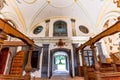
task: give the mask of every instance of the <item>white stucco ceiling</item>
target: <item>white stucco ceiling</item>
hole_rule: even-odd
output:
[[[119,13],[120,9],[118,8],[117,8],[116,4],[113,3],[113,0],[5,0],[7,4],[7,5],[3,6],[5,7],[1,10],[1,16],[2,14],[5,18],[10,19],[16,24],[18,29],[20,29],[24,32],[27,32],[28,30],[29,29],[38,22],[43,21],[46,19],[50,18],[59,17],[68,17],[76,19],[80,19],[81,20],[91,27],[93,29],[98,29],[98,27],[102,26],[102,25],[104,21],[105,20],[111,16],[116,17],[120,14]]]

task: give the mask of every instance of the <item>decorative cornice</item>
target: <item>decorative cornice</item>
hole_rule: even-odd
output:
[[[90,38],[86,37],[71,37],[73,38],[65,37],[31,37],[31,39],[33,39],[35,43],[43,43],[41,44],[46,43],[56,43],[60,40],[58,39],[63,39],[61,40],[68,44],[69,43],[84,43],[85,42]]]

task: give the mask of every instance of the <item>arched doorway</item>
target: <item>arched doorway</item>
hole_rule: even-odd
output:
[[[48,77],[52,78],[50,77],[58,73],[60,75],[61,74],[62,75],[63,74],[67,74],[71,76],[72,76],[72,67],[71,54],[71,50],[70,49],[62,48],[58,48],[50,50],[50,67],[49,68],[50,76]],[[56,58],[61,58],[59,57],[63,58],[61,60]],[[55,73],[56,71],[57,73]]]
[[[62,51],[58,51],[54,53],[52,61],[52,74],[55,75],[62,75],[60,74],[65,75],[69,75],[69,58],[66,52]]]

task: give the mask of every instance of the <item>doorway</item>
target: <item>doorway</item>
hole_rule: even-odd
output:
[[[53,61],[52,68],[52,72],[53,76],[56,75],[62,75],[60,74],[65,75],[69,75],[69,69],[68,71],[69,67],[69,61],[67,53],[63,51],[58,51],[54,53],[52,63]]]
[[[50,69],[49,73],[50,71],[50,77],[49,75],[50,79],[52,76],[59,75],[66,75],[73,76],[71,75],[72,73],[72,66],[71,57],[71,53],[70,49],[60,48],[56,48],[58,49],[52,49],[50,52],[50,67],[49,71]]]

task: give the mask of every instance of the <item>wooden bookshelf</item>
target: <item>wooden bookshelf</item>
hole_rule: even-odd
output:
[[[18,51],[14,57],[13,57],[10,71],[10,75],[17,75],[21,76],[22,74],[23,67],[24,57],[24,52],[23,51],[19,51],[19,53]]]

